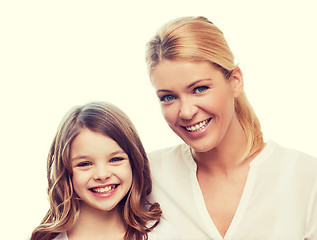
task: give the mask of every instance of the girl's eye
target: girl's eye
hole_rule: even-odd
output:
[[[163,102],[169,102],[175,99],[176,97],[172,95],[165,95],[161,97],[160,96],[160,101]]]
[[[110,162],[118,162],[124,160],[124,158],[120,157],[115,157],[111,159]]]
[[[194,89],[194,93],[201,93],[207,90],[209,87],[205,86],[200,86],[195,88]]]
[[[91,163],[89,162],[82,162],[77,165],[79,167],[86,167],[91,165]]]

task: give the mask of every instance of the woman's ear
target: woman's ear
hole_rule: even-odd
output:
[[[240,96],[243,91],[244,84],[242,71],[241,70],[239,67],[236,67],[233,71],[231,75],[231,82],[233,89],[233,94],[234,98],[236,98]]]

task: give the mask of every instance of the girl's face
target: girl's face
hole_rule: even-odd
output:
[[[130,164],[128,155],[124,152],[114,140],[107,136],[100,133],[93,132],[87,128],[83,128],[79,134],[73,141],[70,147],[70,157],[72,166],[73,174],[72,178],[74,189],[77,194],[82,201],[82,204],[86,204],[93,208],[104,211],[110,211],[116,208],[117,204],[123,199],[130,189],[132,182],[132,170]]]
[[[163,60],[152,70],[150,77],[159,99],[160,99],[162,112],[165,119],[173,131],[197,152],[206,152],[214,148],[227,136],[234,121],[238,121],[235,114],[234,103],[234,99],[240,95],[243,89],[243,81],[240,69],[235,69],[232,74],[230,81],[226,79],[221,71],[215,66],[207,62],[190,62]]]

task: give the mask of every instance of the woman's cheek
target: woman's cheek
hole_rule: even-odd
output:
[[[170,106],[162,106],[162,111],[164,119],[165,117],[166,122],[170,123],[171,124],[175,122],[177,118],[176,116],[177,114],[177,109],[174,108],[176,107]]]

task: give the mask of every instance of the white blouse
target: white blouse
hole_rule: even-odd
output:
[[[260,154],[251,162],[248,176],[242,196],[231,224],[224,238],[220,234],[208,213],[196,175],[197,166],[191,155],[190,148],[184,144],[174,147],[156,151],[149,154],[153,183],[153,190],[152,197],[161,204],[164,218],[172,224],[181,235],[182,239],[193,240],[302,240],[317,240],[317,159],[297,151],[284,148],[270,140]]]

